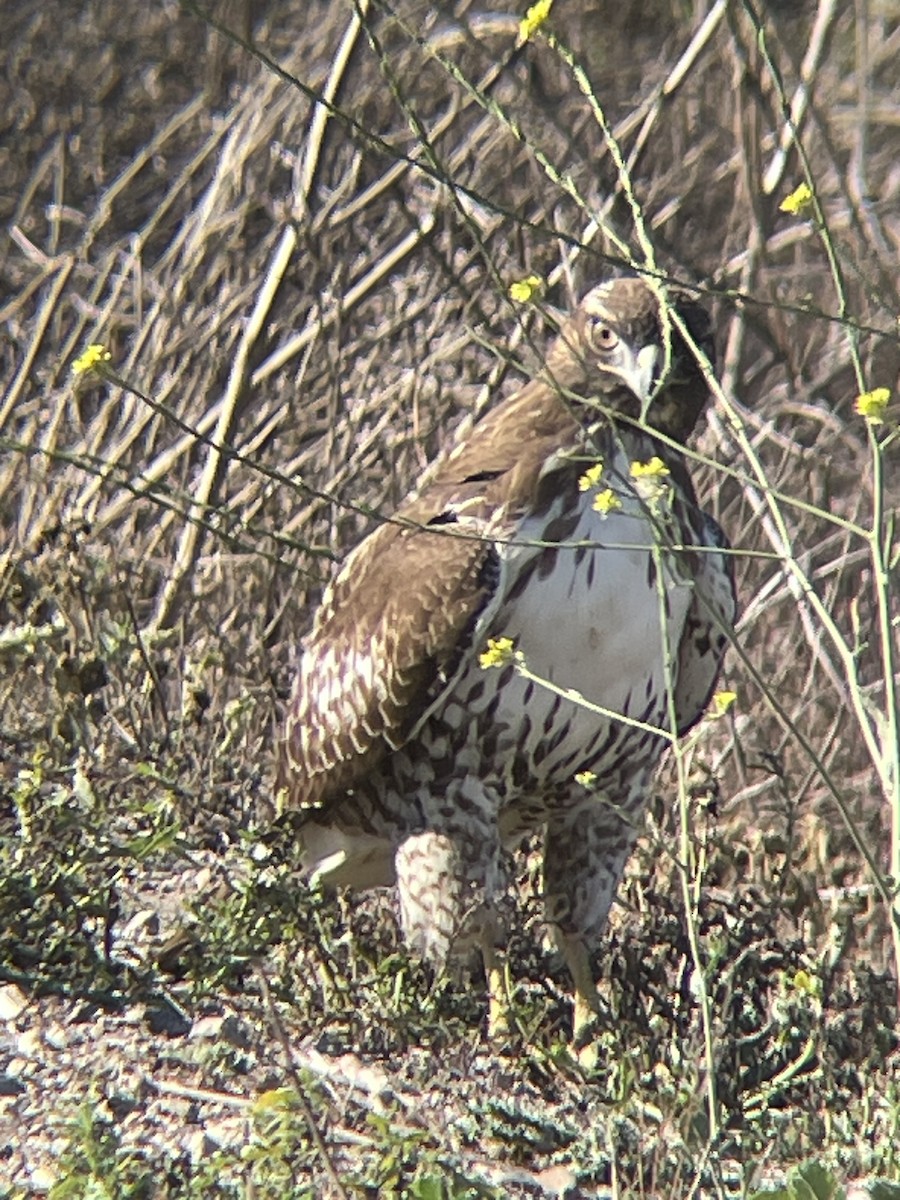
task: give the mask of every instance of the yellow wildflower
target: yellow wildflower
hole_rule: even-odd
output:
[[[259,1115],[265,1114],[274,1110],[289,1109],[294,1105],[297,1099],[297,1093],[293,1088],[285,1087],[279,1087],[259,1093],[252,1104],[253,1111]]]
[[[791,982],[795,990],[803,992],[815,998],[821,994],[822,986],[820,980],[805,970],[800,967],[795,973]]]
[[[514,282],[509,286],[508,293],[511,299],[520,303],[527,303],[542,289],[543,281],[536,275],[532,274],[524,279]]]
[[[71,370],[76,375],[84,374],[93,370],[101,363],[109,361],[111,357],[110,352],[101,344],[92,344],[73,362]]]
[[[590,788],[597,781],[597,776],[595,772],[591,770],[585,770],[575,774],[574,778],[576,782],[586,788]]]
[[[890,398],[890,391],[883,386],[857,396],[855,403],[855,411],[867,419],[874,425],[879,425],[883,423],[883,415]]]
[[[514,642],[510,637],[488,638],[487,647],[479,656],[479,665],[484,669],[503,666],[512,661],[515,655]]]
[[[650,478],[659,478],[670,474],[669,468],[665,464],[658,456],[653,456],[648,462],[644,463],[637,461],[632,462],[630,469],[630,473],[633,479]]]
[[[737,696],[736,692],[727,690],[719,690],[712,696],[711,715],[717,718],[725,715],[731,708],[737,700]]]
[[[792,193],[783,200],[779,207],[780,211],[793,216],[803,216],[812,208],[813,194],[808,185],[804,181]]]
[[[605,516],[614,510],[622,507],[621,501],[614,491],[609,487],[598,493],[594,498],[592,506],[593,510]]]
[[[599,460],[581,475],[578,482],[579,490],[583,492],[599,486],[604,468],[603,460]]]
[[[520,43],[528,41],[540,28],[548,18],[553,4],[553,0],[539,0],[529,7],[524,18],[519,23],[519,39]]]
[[[648,505],[651,512],[660,513],[661,506],[668,504],[671,499],[671,487],[667,478],[670,474],[670,470],[659,456],[653,456],[648,462],[632,461],[630,468],[630,475],[635,481],[634,493]]]

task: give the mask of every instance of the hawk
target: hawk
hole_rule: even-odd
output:
[[[697,502],[681,449],[709,398],[695,346],[713,358],[706,310],[687,296],[626,276],[595,286],[562,325],[537,377],[495,407],[452,447],[426,484],[354,549],[326,591],[302,653],[281,750],[281,779],[287,808],[300,808],[303,861],[311,876],[331,885],[360,889],[398,885],[401,922],[408,943],[438,968],[478,947],[485,957],[491,1030],[503,1029],[505,1006],[497,947],[501,939],[496,903],[504,883],[503,852],[534,832],[543,834],[543,899],[546,921],[574,977],[574,1040],[584,1046],[598,1002],[591,960],[637,832],[655,767],[667,745],[697,722],[711,697],[735,615],[735,594],[723,533]]]

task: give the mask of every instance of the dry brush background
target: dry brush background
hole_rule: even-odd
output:
[[[518,10],[406,3],[124,4],[19,3],[4,19],[0,160],[0,972],[9,996],[3,1060],[10,1188],[49,1188],[52,1156],[66,1150],[68,1179],[87,1179],[91,1136],[136,1195],[351,1194],[496,1195],[739,1194],[815,1152],[846,1175],[899,1174],[896,956],[886,896],[900,849],[900,802],[889,797],[897,613],[889,520],[899,501],[895,405],[874,432],[853,409],[859,391],[898,383],[900,8],[895,0],[802,3],[557,0],[547,25],[522,44]],[[480,988],[433,987],[397,944],[388,897],[351,905],[308,897],[290,875],[290,847],[269,835],[273,754],[297,645],[332,564],[401,497],[457,429],[534,370],[547,335],[541,304],[564,306],[609,272],[647,264],[648,247],[661,278],[698,287],[716,317],[722,389],[697,446],[700,490],[734,544],[743,615],[725,681],[739,698],[727,716],[707,723],[688,751],[690,790],[679,809],[671,767],[622,896],[603,967],[610,1010],[609,1061],[597,1080],[577,1080],[557,1056],[565,979],[543,955],[528,900],[512,934],[526,1052],[501,1061],[481,1041]],[[92,341],[107,345],[117,380],[74,384],[70,363]],[[696,928],[713,1011],[704,1031],[685,922]],[[791,216],[778,208],[808,172],[822,211]],[[688,908],[671,851],[689,813]],[[514,303],[508,285],[533,274],[548,282],[537,304]],[[287,1083],[275,1134],[253,1099]],[[266,1149],[254,1164],[238,1157],[252,1137]]]

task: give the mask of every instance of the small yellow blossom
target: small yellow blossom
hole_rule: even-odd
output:
[[[821,994],[822,986],[820,980],[805,970],[800,967],[795,973],[791,981],[793,988],[798,991],[803,992],[815,998]]]
[[[652,512],[659,513],[660,507],[671,500],[671,488],[667,478],[670,474],[670,470],[659,456],[653,456],[648,462],[632,461],[630,468],[630,475],[635,481],[635,494],[647,504]]]
[[[712,698],[711,715],[717,718],[725,715],[732,707],[737,700],[737,696],[736,692],[727,690],[720,690],[715,693]]]
[[[604,464],[602,460],[598,460],[597,462],[581,475],[578,482],[579,490],[583,492],[599,486],[604,469]]]
[[[644,463],[637,461],[632,462],[630,469],[631,476],[636,479],[647,478],[659,478],[670,474],[669,468],[665,464],[658,456],[653,456],[648,462]]]
[[[519,23],[519,43],[527,42],[540,28],[548,18],[553,4],[553,0],[536,0],[538,1],[529,7],[524,18]]]
[[[297,1100],[297,1093],[293,1088],[282,1087],[272,1089],[259,1093],[253,1103],[252,1107],[255,1113],[262,1115],[274,1110],[287,1109],[293,1107]]]
[[[71,369],[74,375],[80,375],[94,370],[100,363],[110,361],[111,353],[101,344],[91,344],[73,363]]]
[[[597,776],[595,772],[591,770],[585,770],[575,774],[574,778],[576,782],[586,788],[590,788],[597,781]]]
[[[804,181],[792,193],[783,200],[779,207],[780,211],[793,216],[804,216],[812,206],[813,194],[808,185]]]
[[[532,274],[524,279],[514,282],[509,286],[508,293],[511,299],[520,303],[527,303],[543,288],[543,281],[536,275]]]
[[[513,639],[507,637],[489,638],[486,650],[479,655],[479,665],[484,669],[503,666],[512,661],[515,656],[515,652]]]
[[[613,511],[622,507],[621,501],[614,491],[609,487],[598,493],[594,498],[592,506],[593,510],[603,515],[606,515]]]
[[[883,423],[883,415],[890,398],[890,391],[883,386],[857,396],[855,403],[855,411],[860,415],[866,418],[874,425],[879,425]]]

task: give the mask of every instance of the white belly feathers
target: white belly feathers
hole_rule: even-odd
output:
[[[667,684],[675,686],[680,640],[692,594],[692,584],[679,557],[653,546],[659,535],[643,501],[623,489],[620,508],[604,514],[594,510],[592,494],[586,492],[572,536],[558,546],[535,547],[548,525],[548,516],[523,522],[514,543],[501,549],[504,564],[501,600],[481,638],[511,637],[529,672],[553,685],[551,689],[508,669],[483,669],[474,660],[453,689],[453,699],[477,719],[482,734],[485,713],[499,739],[497,761],[527,758],[531,777],[538,785],[570,782],[576,771],[599,768],[621,756],[627,742],[646,735],[607,714],[619,714],[665,730],[670,728]],[[601,714],[553,689],[571,691],[606,711]],[[523,571],[530,572],[527,587],[515,587]]]

